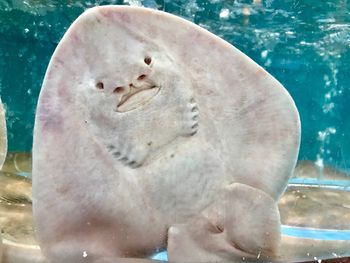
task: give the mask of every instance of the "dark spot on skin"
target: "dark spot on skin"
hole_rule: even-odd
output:
[[[176,155],[172,154],[170,156],[171,158],[175,158],[173,157]]]
[[[197,121],[199,117],[197,116],[199,115],[196,115],[192,117],[192,120]]]
[[[133,161],[129,162],[130,167],[131,166],[133,166],[137,163],[134,161]]]
[[[146,144],[149,146],[151,146],[153,142],[151,141]]]
[[[126,157],[124,157],[120,160],[123,162],[127,162],[128,160],[128,158]]]
[[[102,82],[98,82],[97,84],[96,82],[96,88],[102,90],[104,89],[104,84]]]
[[[107,148],[111,150],[116,148],[115,147],[114,145],[113,145],[108,145]]]
[[[83,121],[86,123],[87,123],[87,120]]]
[[[195,129],[199,126],[198,125],[197,122],[196,124],[195,124],[190,128]]]
[[[58,193],[65,194],[69,191],[69,188],[68,187],[60,186],[62,187],[57,187],[56,190]]]
[[[56,58],[56,60],[59,64],[64,65],[64,61],[60,60],[61,59]]]
[[[123,87],[116,87],[113,91],[113,93],[120,93],[124,92],[125,88]],[[132,85],[131,83],[130,85]]]
[[[191,111],[193,112],[198,111],[198,108],[196,106],[192,108]]]
[[[136,79],[141,80],[142,80],[146,78],[146,76],[147,75],[143,74],[141,75]]]
[[[101,23],[101,20],[97,17],[95,17],[96,21],[99,23]]]
[[[144,58],[144,60],[145,64],[150,65],[152,61],[152,59],[151,58],[147,56],[147,57]]]
[[[120,158],[121,153],[119,152],[114,152],[113,155],[114,156],[118,158],[119,156]]]

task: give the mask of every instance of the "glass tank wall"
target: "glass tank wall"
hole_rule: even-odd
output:
[[[285,234],[317,238],[350,240],[350,60],[350,2],[346,0],[333,1],[303,0],[252,0],[248,1],[228,0],[170,0],[78,1],[7,0],[0,0],[0,88],[1,98],[5,106],[8,135],[8,148],[9,154],[3,170],[25,177],[30,177],[31,169],[30,155],[31,151],[35,111],[39,92],[49,60],[56,46],[71,23],[85,10],[96,5],[117,4],[149,7],[175,14],[193,22],[226,40],[253,59],[284,85],[293,98],[300,113],[302,129],[302,139],[297,168],[288,188],[280,203],[280,208]],[[30,202],[30,179],[25,179],[19,202]]]

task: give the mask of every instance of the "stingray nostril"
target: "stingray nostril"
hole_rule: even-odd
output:
[[[101,90],[104,89],[104,84],[101,82],[97,82],[95,86],[96,86],[96,88]]]
[[[116,87],[113,91],[113,93],[123,93],[125,90],[125,88],[123,87]]]
[[[142,80],[146,78],[146,76],[147,75],[143,74],[141,75],[136,79],[138,80]]]
[[[152,61],[151,57],[147,56],[144,58],[144,60],[145,64],[150,65]]]

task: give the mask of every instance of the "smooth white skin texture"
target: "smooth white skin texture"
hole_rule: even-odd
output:
[[[249,210],[250,223],[228,222],[227,227],[240,230],[239,239],[250,234],[251,228],[259,224],[259,211],[275,206],[294,168],[299,147],[300,135],[299,116],[292,100],[284,88],[258,65],[228,43],[195,25],[177,17],[154,10],[139,8],[109,6],[92,8],[75,21],[63,38],[52,57],[39,98],[34,134],[33,157],[33,208],[38,239],[44,254],[52,263],[107,262],[119,262],[121,257],[146,257],[157,249],[166,247],[169,227],[190,223],[202,213],[209,215],[225,207],[227,214],[233,216],[241,203],[238,199],[230,209],[222,205],[244,188],[253,194],[260,191],[267,197],[258,210]],[[255,257],[261,253],[274,254],[276,242],[261,243],[248,239],[232,252],[232,259],[245,252]],[[258,232],[279,236],[279,224],[265,225]],[[240,183],[233,195],[223,196],[226,187]],[[206,250],[220,258],[220,248],[210,247]],[[239,245],[235,232],[229,231],[230,240]],[[279,222],[279,215],[275,211],[269,220]],[[203,247],[200,239],[193,247]],[[230,246],[230,242],[224,240],[223,246]],[[120,103],[126,98],[130,98],[121,107]],[[153,62],[146,63],[148,56]],[[179,250],[173,257],[183,252]],[[268,239],[266,234],[261,240]]]
[[[1,169],[5,161],[6,156],[7,152],[7,130],[6,125],[5,110],[3,106],[1,99],[0,102],[0,169]]]

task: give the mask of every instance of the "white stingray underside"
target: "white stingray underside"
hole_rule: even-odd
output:
[[[283,192],[294,168],[299,147],[300,135],[299,117],[293,101],[282,85],[248,57],[228,43],[205,30],[185,20],[163,12],[142,8],[107,6],[91,9],[80,16],[65,34],[52,57],[39,98],[35,124],[33,154],[33,194],[34,214],[39,238],[45,251],[54,258],[56,252],[48,248],[62,240],[84,240],[84,246],[75,241],[76,251],[90,249],[89,238],[96,240],[128,235],[128,240],[108,242],[98,253],[104,253],[114,246],[120,249],[115,254],[123,254],[127,250],[134,250],[136,256],[166,244],[166,231],[171,225],[185,223],[200,213],[217,198],[221,188],[237,182],[261,190],[276,201]]]
[[[5,161],[6,156],[7,152],[7,132],[6,123],[5,110],[1,101],[0,99],[0,169],[1,169]]]

